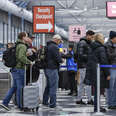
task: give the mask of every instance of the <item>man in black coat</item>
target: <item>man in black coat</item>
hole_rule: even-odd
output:
[[[84,92],[86,92],[88,99],[88,104],[93,104],[93,102],[91,96],[91,86],[89,86],[89,85],[85,87],[84,83],[83,83],[85,78],[86,70],[86,66],[88,59],[88,54],[90,49],[90,45],[93,39],[95,33],[92,31],[90,30],[86,32],[86,36],[85,38],[81,38],[78,44],[77,45],[77,52],[76,50],[77,56],[77,61],[78,67],[80,74],[80,84],[78,86],[78,94],[76,104],[85,104],[82,100],[82,98],[84,94]]]
[[[46,66],[47,64],[45,71],[45,75],[47,80],[47,84],[44,92],[43,99],[43,105],[49,106],[51,108],[56,108],[56,93],[58,86],[58,82],[59,78],[58,71],[60,63],[62,63],[62,60],[61,55],[60,55],[58,46],[62,41],[61,37],[58,35],[54,35],[53,38],[53,40],[49,41],[47,44],[47,51],[46,62]],[[50,97],[50,101],[49,103],[49,99]]]
[[[104,65],[108,64],[107,53],[106,55],[106,50],[103,44],[104,44],[104,36],[101,34],[96,34],[95,39],[95,43],[94,41],[91,45],[91,49],[88,56],[87,68],[86,69],[86,76],[84,81],[86,84],[93,85],[95,89],[94,94],[94,112],[98,111],[97,110],[97,64]],[[100,72],[100,76],[101,88],[107,88],[109,87],[110,73],[109,69],[107,68],[101,68]],[[105,112],[106,110],[102,108],[101,107],[101,111]]]
[[[111,76],[110,83],[110,88],[108,90],[108,108],[111,109],[116,109],[116,68],[111,68],[110,71]],[[116,65],[116,32],[112,31],[111,30],[109,37],[110,38],[108,42],[105,44],[107,49],[107,54],[110,65]]]

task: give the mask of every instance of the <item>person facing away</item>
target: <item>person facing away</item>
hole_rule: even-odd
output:
[[[111,77],[110,82],[110,86],[107,92],[108,96],[107,102],[108,104],[108,108],[111,109],[116,109],[116,68],[110,68],[110,73]],[[109,38],[108,42],[105,44],[108,58],[110,66],[111,65],[116,65],[116,32],[114,31],[110,31]]]
[[[88,98],[88,104],[93,104],[93,101],[91,97],[91,86],[87,85],[86,87],[84,83],[84,82],[86,71],[86,67],[88,59],[88,54],[90,49],[90,45],[93,40],[94,36],[95,33],[93,31],[89,30],[86,32],[86,36],[85,38],[81,38],[79,42],[78,44],[77,42],[77,49],[76,53],[77,53],[78,69],[80,73],[80,82],[78,86],[78,94],[76,104],[85,104],[82,100],[82,99],[84,95],[84,93],[86,93]]]
[[[94,38],[95,42],[91,43],[91,51],[89,52],[87,65],[86,68],[86,74],[84,82],[86,84],[94,86],[94,112],[97,112],[97,64],[103,65],[107,65],[108,63],[107,55],[106,53],[106,49],[104,45],[104,38],[103,34],[99,33],[97,34],[96,34]],[[109,86],[110,73],[108,68],[101,68],[100,71],[100,77],[101,89],[106,88],[110,87]],[[105,109],[101,107],[101,109],[100,107],[101,112],[105,112],[106,111]]]
[[[47,43],[47,54],[46,65],[47,65],[45,69],[45,74],[47,82],[43,97],[43,105],[49,106],[51,108],[56,108],[56,94],[58,86],[58,79],[59,81],[58,71],[60,63],[62,63],[62,59],[60,54],[59,51],[58,45],[62,42],[62,37],[61,39],[60,35],[54,35],[52,39],[52,40]],[[50,102],[49,100],[50,97]]]
[[[11,110],[10,109],[8,105],[14,93],[16,92],[16,96],[18,108],[20,109],[22,108],[21,99],[21,90],[24,86],[24,82],[25,66],[26,64],[30,64],[33,63],[29,60],[28,60],[26,55],[27,49],[27,45],[26,47],[25,42],[26,44],[25,39],[27,39],[27,34],[26,32],[23,32],[19,33],[17,42],[16,43],[20,42],[16,47],[16,59],[17,63],[15,67],[11,69],[11,73],[13,78],[13,84],[11,88],[10,88],[3,101],[1,105],[1,106],[7,110]]]

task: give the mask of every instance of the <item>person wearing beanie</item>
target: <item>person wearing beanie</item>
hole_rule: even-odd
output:
[[[115,90],[116,86],[116,68],[111,68],[110,71],[111,79],[110,80],[110,84],[109,88],[107,92],[108,96],[107,102],[108,104],[108,108],[111,109],[116,109],[116,88]],[[114,31],[110,31],[109,38],[108,42],[105,44],[108,58],[110,66],[111,65],[116,65],[116,32]]]
[[[114,31],[110,31],[109,38],[112,39],[116,37],[116,32]]]

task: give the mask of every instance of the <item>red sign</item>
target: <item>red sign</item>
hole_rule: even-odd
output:
[[[53,33],[54,31],[54,26],[55,28],[54,23],[54,15],[55,11],[54,10],[54,6],[34,6],[33,9],[33,32],[36,33]]]
[[[106,10],[107,14],[107,17],[116,17],[116,2],[107,2],[107,6]]]
[[[70,41],[79,42],[80,38],[84,37],[86,34],[86,26],[83,26],[75,25],[73,26],[69,26],[69,39]]]

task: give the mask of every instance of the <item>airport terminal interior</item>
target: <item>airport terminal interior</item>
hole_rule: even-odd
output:
[[[16,42],[18,38],[18,34],[21,32],[26,32],[34,35],[36,37],[33,41],[32,46],[34,46],[38,49],[42,48],[41,47],[41,46],[45,46],[47,42],[51,40],[54,34],[58,34],[62,37],[63,41],[63,48],[67,49],[69,44],[72,40],[75,42],[74,45],[77,43],[82,36],[85,36],[86,31],[91,30],[97,33],[101,33],[104,35],[105,41],[107,41],[109,37],[109,32],[112,31],[116,31],[116,4],[116,0],[0,0],[0,105],[11,85],[12,85],[12,76],[10,72],[10,68],[6,67],[3,63],[2,60],[4,50],[5,51],[7,43],[14,43]],[[100,96],[101,106],[102,106],[107,109],[107,112],[99,114],[94,113],[94,106],[89,104],[90,105],[86,104],[87,100],[86,94],[84,94],[83,99],[84,104],[76,104],[77,96],[69,95],[67,94],[71,91],[68,89],[59,87],[57,90],[57,106],[61,108],[57,109],[51,109],[48,107],[44,107],[42,104],[43,95],[45,87],[46,82],[45,80],[46,78],[42,69],[42,73],[40,72],[38,83],[40,87],[38,91],[40,95],[39,101],[39,108],[37,112],[27,111],[22,111],[18,109],[17,108],[14,102],[14,96],[11,101],[9,105],[11,109],[10,111],[5,110],[4,108],[0,106],[0,116],[92,116],[96,115],[107,116],[116,116],[116,109],[114,110],[109,110],[107,107],[106,96],[106,92],[105,94]],[[48,7],[53,6],[54,10],[53,18],[54,16],[53,22],[54,24],[50,28],[54,28],[53,32],[49,32],[53,29],[48,30],[47,32],[43,32],[35,30],[34,29],[34,24],[33,26],[34,18],[34,6],[39,6],[39,8],[44,7]],[[77,36],[78,35],[74,35],[79,40],[75,40],[75,38],[71,38],[72,34],[71,26],[76,28],[74,29],[82,29],[81,35]],[[108,2],[114,3],[114,14],[115,16],[108,16]],[[39,28],[44,30],[43,27],[47,28],[45,24],[42,28]],[[62,70],[66,72],[66,69]],[[92,98],[94,99],[93,95]]]

